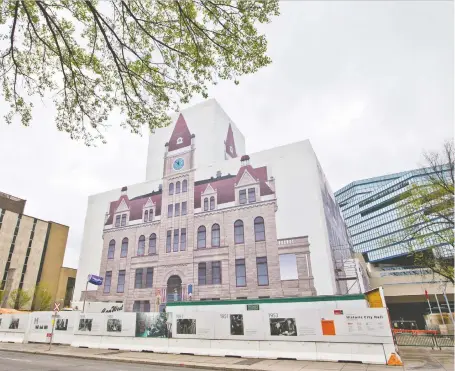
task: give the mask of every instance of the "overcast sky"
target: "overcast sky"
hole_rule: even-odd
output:
[[[281,16],[262,28],[267,35],[273,64],[254,75],[242,79],[239,87],[226,81],[210,91],[246,137],[247,152],[254,152],[300,140],[310,139],[333,191],[354,180],[413,168],[422,163],[422,151],[439,149],[444,140],[453,137],[453,106],[454,58],[453,1],[441,1],[362,1],[345,2],[337,1],[290,1],[281,3]],[[118,127],[119,117],[112,114],[108,144],[97,148],[87,148],[81,143],[72,142],[66,134],[57,132],[53,120],[55,112],[50,101],[36,106],[31,127],[7,126],[0,118],[0,191],[27,199],[26,214],[70,225],[70,235],[64,264],[73,267],[77,266],[88,195],[145,180],[147,138],[135,136]],[[0,100],[0,116],[4,115],[5,103]],[[198,96],[193,103],[202,101]]]

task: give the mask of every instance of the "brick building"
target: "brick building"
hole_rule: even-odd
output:
[[[246,154],[238,158],[232,129],[230,124],[224,142],[225,159],[238,161],[238,170],[236,174],[223,174],[219,171],[206,179],[197,179],[194,157],[197,150],[197,138],[190,131],[184,117],[180,114],[169,140],[165,145],[163,179],[156,190],[129,199],[127,187],[123,187],[118,199],[111,202],[105,218],[100,270],[100,275],[104,277],[104,284],[97,290],[97,301],[125,301],[126,310],[145,311],[156,309],[159,303],[177,300],[209,300],[301,296],[315,296],[308,238],[291,236],[278,240],[276,223],[277,199],[275,189],[275,179],[268,175],[267,166],[255,167]],[[297,270],[297,278],[290,280],[281,280],[280,255],[294,256]]]
[[[69,227],[55,222],[42,220],[24,213],[26,200],[4,193],[0,192],[0,307],[6,307],[27,310],[42,310],[50,308],[43,307],[38,298],[34,297],[37,286],[50,294],[52,303],[56,301],[68,306],[73,295],[77,270],[63,267],[63,263]],[[21,289],[30,295],[31,299],[19,307],[19,300],[14,303],[14,293]]]

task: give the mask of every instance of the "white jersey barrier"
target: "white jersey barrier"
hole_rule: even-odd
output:
[[[71,344],[74,337],[74,330],[79,318],[79,313],[77,312],[63,311],[54,316],[54,312],[32,312],[30,315],[30,324],[27,338],[28,342],[43,343],[49,343],[52,332],[52,328],[54,325],[52,343],[57,344]]]
[[[250,311],[233,306],[220,312],[204,310],[199,311],[189,307],[182,308],[176,313],[134,313],[118,312],[105,314],[97,313],[61,312],[56,319],[53,342],[71,345],[77,347],[161,352],[165,353],[266,358],[290,358],[299,360],[352,361],[367,363],[386,364],[392,354],[396,353],[386,308],[361,308],[333,309],[323,308],[305,309],[263,310]],[[35,312],[28,315],[2,315],[0,326],[0,341],[33,342],[48,342],[47,334],[51,332],[52,312]]]

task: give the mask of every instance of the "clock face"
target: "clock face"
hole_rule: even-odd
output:
[[[173,169],[177,171],[182,169],[184,166],[184,160],[182,158],[178,158],[174,161],[173,165]]]

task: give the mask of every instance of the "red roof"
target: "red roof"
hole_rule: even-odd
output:
[[[267,167],[263,167],[254,169],[250,164],[246,166],[242,166],[236,176],[222,177],[221,179],[217,178],[213,178],[213,180],[201,181],[195,183],[194,192],[194,208],[198,208],[201,207],[201,195],[207,187],[210,184],[213,189],[217,191],[217,203],[221,204],[235,201],[235,186],[240,180],[246,169],[255,179],[259,179],[260,185],[260,195],[262,196],[274,194],[271,188],[266,183],[267,179]]]
[[[233,158],[237,157],[236,149],[235,144],[233,133],[231,126],[231,124],[229,124],[227,135],[227,137],[225,141],[225,151]],[[230,148],[232,147],[232,153],[230,149]]]
[[[180,114],[174,127],[169,143],[168,150],[171,151],[186,147],[191,145],[191,134],[189,130],[186,122],[182,114]],[[177,142],[178,138],[182,138],[182,142],[178,145]]]
[[[116,201],[111,202],[109,210],[109,216],[105,224],[108,225],[113,224],[113,217],[118,207],[122,201],[124,199],[129,208],[130,212],[130,216],[129,220],[135,220],[142,219],[143,215],[143,207],[146,203],[149,198],[156,204],[155,211],[155,215],[161,215],[161,192],[153,192],[153,193],[140,196],[129,200],[127,195],[123,195]]]
[[[258,168],[254,168],[250,165],[246,165],[241,167],[236,175],[230,175],[198,181],[195,182],[194,191],[194,208],[201,208],[201,195],[210,184],[213,189],[217,191],[217,203],[221,204],[235,201],[235,186],[241,179],[245,171],[248,171],[254,179],[259,180],[260,190],[260,195],[262,196],[274,194],[274,192],[266,183],[268,179],[266,166]],[[109,216],[105,224],[108,225],[113,224],[113,217],[117,208],[124,199],[130,211],[130,216],[129,220],[138,220],[143,218],[143,208],[150,197],[156,205],[156,215],[161,215],[162,191],[156,191],[151,193],[136,197],[130,200],[127,195],[121,195],[119,199],[110,203]]]

